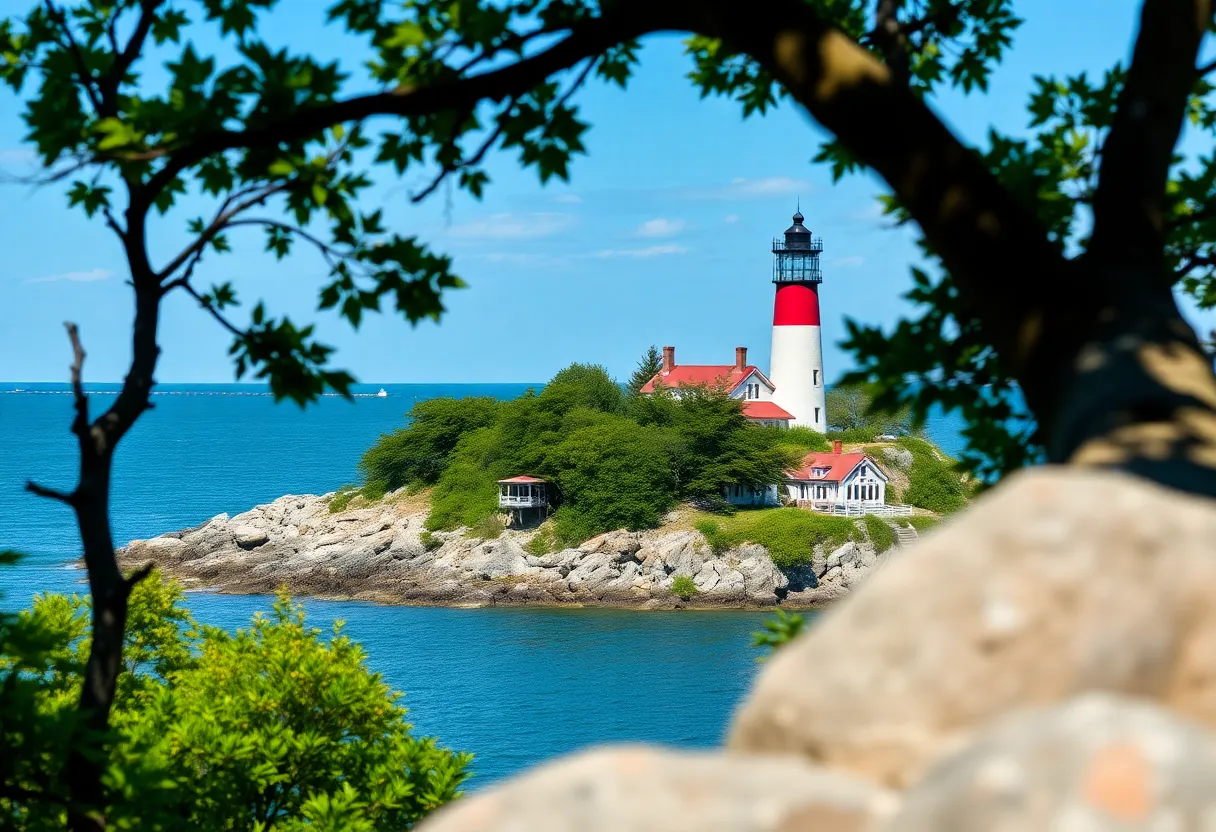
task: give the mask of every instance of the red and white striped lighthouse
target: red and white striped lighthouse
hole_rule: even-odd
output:
[[[793,216],[793,225],[784,232],[784,239],[773,240],[774,267],[773,282],[776,286],[770,371],[769,377],[775,386],[773,401],[794,416],[791,424],[826,432],[826,404],[818,291],[822,278],[820,259],[822,240],[814,237],[804,225],[804,216],[797,211]]]

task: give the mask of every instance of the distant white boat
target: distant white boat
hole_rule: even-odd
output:
[[[381,388],[375,395],[375,397],[387,397],[388,395],[385,389]]]

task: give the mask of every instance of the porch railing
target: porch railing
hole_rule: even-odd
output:
[[[912,506],[874,503],[850,502],[839,504],[827,501],[798,499],[795,504],[801,508],[805,508],[819,512],[843,516],[863,516],[868,514],[882,517],[903,516],[912,516]]]

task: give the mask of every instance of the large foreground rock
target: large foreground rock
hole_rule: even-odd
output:
[[[1044,468],[1017,473],[970,509],[893,560],[768,663],[732,725],[728,746],[737,751],[788,752],[889,785],[904,786],[918,777],[933,760],[955,749],[968,731],[1015,707],[1060,700],[1090,689],[1145,696],[1209,726],[1216,723],[1216,506],[1125,475],[1075,469]]]
[[[1206,832],[1216,827],[1216,741],[1211,733],[1150,704],[1103,694],[1090,694],[1055,706],[1016,713],[983,732],[960,753],[934,765],[926,777],[907,793],[902,810],[886,832],[1022,832],[1026,830],[1084,830],[1088,832],[1153,832],[1167,830]]]
[[[643,746],[618,746],[562,758],[444,808],[420,825],[421,832],[866,832],[877,829],[898,808],[895,796],[862,781],[816,768],[796,758],[678,752]]]

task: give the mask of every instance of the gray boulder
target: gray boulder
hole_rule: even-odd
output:
[[[740,751],[790,752],[891,785],[907,785],[977,726],[1015,707],[1058,701],[1092,689],[1148,697],[1206,725],[1216,724],[1216,557],[1216,502],[1175,492],[1125,474],[1046,467],[1015,473],[954,518],[872,574],[848,598],[819,617],[809,631],[768,661],[731,726],[729,746]]]
[[[738,756],[719,753],[679,752],[644,746],[615,746],[561,758],[448,805],[418,825],[420,832],[703,832],[871,832],[893,814],[899,804],[893,795],[863,782],[788,757]]]
[[[1216,817],[1216,736],[1147,702],[1101,694],[1088,694],[1050,707],[1019,712],[1002,719],[970,740],[961,751],[939,762],[906,794],[903,808],[886,832],[961,832],[973,830],[1041,830],[1074,829],[1107,832],[1210,829]]]

